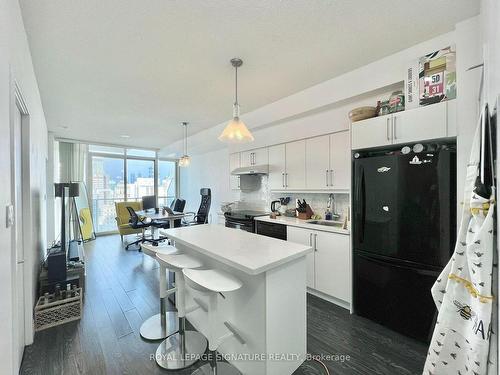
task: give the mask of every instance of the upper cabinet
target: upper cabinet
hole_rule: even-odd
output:
[[[247,167],[257,165],[261,165],[268,164],[268,148],[267,147],[241,152],[241,167]]]
[[[286,158],[285,149],[285,144],[279,144],[268,148],[269,166],[269,173],[268,182],[270,190],[281,190],[285,189],[285,175],[286,167],[285,156]]]
[[[343,131],[325,136],[310,138],[306,140],[306,186],[308,190],[348,190],[350,187],[350,152],[349,131]]]
[[[268,182],[270,190],[302,190],[306,188],[306,177],[305,150],[306,143],[304,139],[299,141],[291,142],[286,144],[282,144],[269,147],[269,175]]]
[[[351,182],[351,160],[350,137],[349,131],[335,133],[330,135],[330,159],[329,188],[336,190],[350,190]]]
[[[286,157],[285,184],[285,188],[293,190],[300,190],[306,188],[306,165],[305,161],[306,145],[306,140],[301,140],[299,141],[291,142],[286,144]]]
[[[328,135],[306,139],[306,179],[307,189],[327,189],[330,184],[330,136]]]
[[[359,149],[368,148],[442,138],[451,137],[456,135],[454,122],[449,110],[455,103],[450,102],[440,103],[405,111],[395,113],[390,115],[373,118],[353,123],[352,126],[352,149]]]

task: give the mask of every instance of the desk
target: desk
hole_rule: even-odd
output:
[[[154,209],[150,210],[145,210],[137,211],[136,214],[150,219],[156,222],[169,222],[170,228],[174,228],[175,220],[181,219],[190,214],[186,213],[180,212],[175,212],[172,214],[165,213],[164,215],[161,209],[159,213],[156,213]],[[153,226],[151,228],[153,239],[155,239],[155,233],[157,228]]]

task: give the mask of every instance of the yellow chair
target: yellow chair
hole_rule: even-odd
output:
[[[142,233],[142,229],[133,229],[129,224],[130,215],[126,207],[130,207],[137,211],[142,210],[142,202],[115,202],[116,215],[116,219],[118,230],[123,242],[123,236],[131,234]]]

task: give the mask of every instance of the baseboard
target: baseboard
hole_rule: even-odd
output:
[[[307,287],[307,293],[308,293],[332,303],[338,306],[346,309],[350,311],[351,311],[351,308],[350,303],[326,294],[311,288]]]

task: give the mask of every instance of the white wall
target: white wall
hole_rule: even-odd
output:
[[[477,109],[477,103],[474,98],[478,96],[478,72],[464,72],[467,68],[481,61],[479,25],[479,16],[458,24],[456,30],[424,42],[355,70],[265,106],[242,116],[254,135],[255,141],[248,144],[227,147],[216,139],[225,124],[220,124],[190,137],[189,141],[190,149],[193,154],[210,152],[217,150],[228,153],[344,130],[349,128],[347,113],[354,107],[362,105],[373,105],[377,100],[388,96],[393,89],[400,88],[409,62],[427,53],[453,44],[457,45],[458,111],[457,127],[459,148],[459,186],[463,178],[463,174],[470,147],[470,134],[474,132]],[[222,178],[217,181],[229,184],[229,172],[228,163],[212,163],[207,157],[201,163],[213,173]],[[201,178],[196,176],[197,171],[194,169],[183,172],[189,175],[190,184],[196,185]],[[181,144],[174,143],[162,149],[162,154],[175,153]],[[238,199],[239,194],[226,194],[220,197],[214,196],[214,200],[223,201],[229,198]],[[181,184],[181,192],[184,197],[191,197]],[[459,187],[458,200],[461,201],[461,187]],[[228,187],[221,190],[227,191]]]
[[[179,168],[180,172],[180,198],[186,199],[186,206],[185,211],[197,212],[200,202],[200,189],[206,187],[211,188],[212,197],[211,210],[211,220],[216,223],[217,217],[217,212],[220,211],[220,203],[224,201],[230,201],[234,199],[234,193],[230,190],[229,183],[229,159],[227,149],[220,150],[192,156],[191,165],[186,168]]]
[[[4,251],[0,251],[0,285],[2,285],[2,302],[0,306],[0,361],[2,374],[13,374],[18,372],[17,365],[14,360],[13,335],[14,318],[12,309],[14,296],[12,292],[14,258],[11,250],[12,230],[5,227],[5,207],[12,202],[11,192],[10,149],[10,124],[13,94],[13,79],[17,82],[25,99],[30,115],[30,162],[31,222],[32,228],[28,229],[32,239],[30,248],[25,250],[27,259],[30,255],[35,261],[25,265],[28,276],[27,283],[34,289],[27,295],[29,315],[31,318],[40,255],[46,246],[45,233],[46,188],[45,177],[47,150],[47,130],[45,119],[20,10],[18,0],[0,0],[0,125],[1,129],[0,146],[0,173],[2,180],[0,187],[0,205],[2,222],[0,224],[0,242]],[[32,323],[28,322],[27,342],[32,343]]]

